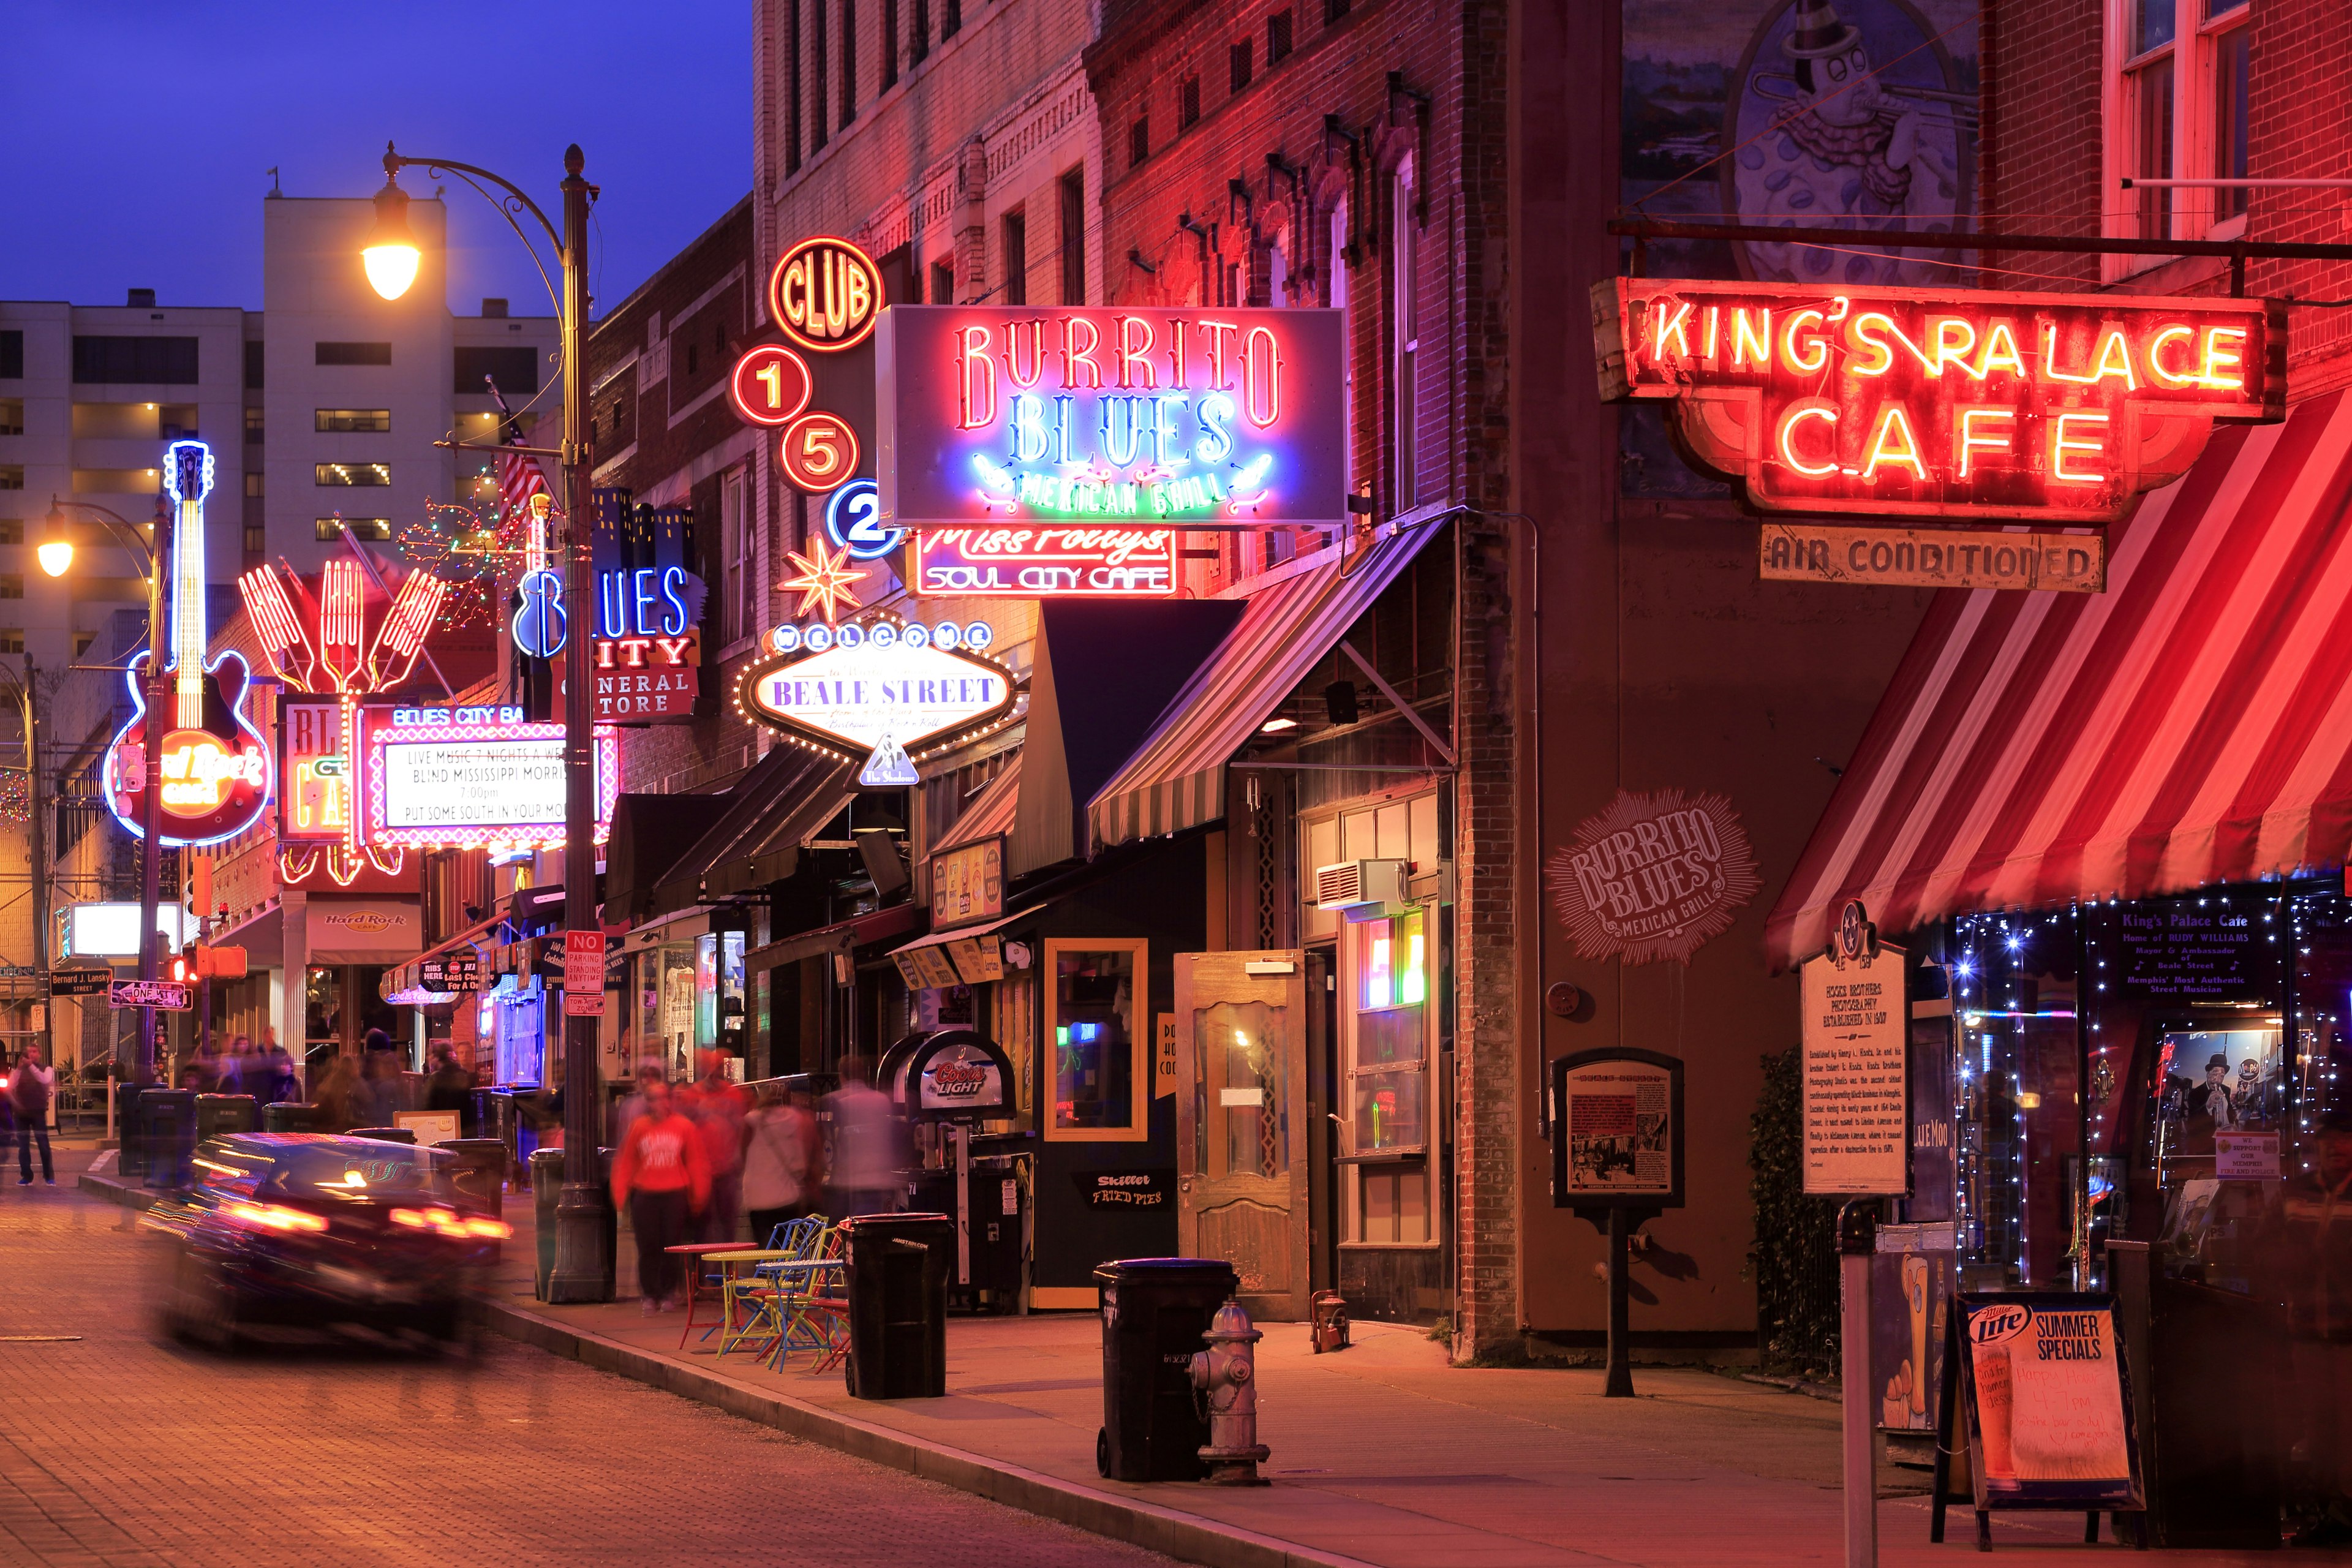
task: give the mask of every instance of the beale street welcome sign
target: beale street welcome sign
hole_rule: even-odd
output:
[[[2181,477],[2203,448],[2214,420],[2273,421],[2284,416],[2286,328],[2280,301],[1901,289],[1833,289],[1810,285],[1618,278],[1594,285],[1594,322],[1602,397],[1614,401],[1664,400],[1677,444],[1694,465],[1729,482],[1750,507],[1765,512],[1839,513],[1944,520],[2103,523],[2120,517],[2137,495]]]

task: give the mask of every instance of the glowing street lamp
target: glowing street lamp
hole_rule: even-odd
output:
[[[389,155],[386,160],[387,183],[374,198],[376,215],[374,226],[362,254],[370,285],[387,301],[400,300],[413,284],[419,268],[420,252],[407,221],[408,195],[396,185],[396,166]]]
[[[62,577],[70,568],[75,555],[75,547],[69,535],[67,518],[53,499],[53,504],[45,521],[45,533],[35,552],[43,571],[52,578]]]

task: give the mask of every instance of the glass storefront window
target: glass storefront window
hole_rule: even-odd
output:
[[[1149,1066],[1139,1059],[1141,1027],[1141,989],[1148,949],[1144,942],[1067,942],[1048,938],[1045,961],[1054,980],[1045,1026],[1054,1054],[1054,1103],[1045,1131],[1048,1139],[1137,1141],[1147,1136],[1144,1093]]]
[[[1194,1011],[1195,1039],[1202,1057],[1196,1123],[1200,1130],[1199,1168],[1208,1176],[1244,1175],[1269,1178],[1286,1174],[1288,1169],[1286,1130],[1288,1115],[1279,1037],[1285,1010],[1259,1003],[1225,1003]]]

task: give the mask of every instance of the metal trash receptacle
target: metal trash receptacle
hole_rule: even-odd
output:
[[[559,1147],[532,1150],[528,1163],[533,1199],[535,1255],[534,1268],[534,1293],[540,1300],[546,1300],[556,1252],[557,1210],[562,1190],[564,1151]]]
[[[242,1094],[200,1094],[195,1097],[195,1137],[198,1142],[230,1133],[248,1132],[256,1130],[257,1107],[253,1096]]]
[[[944,1214],[893,1213],[858,1216],[843,1222],[850,1342],[845,1363],[845,1382],[850,1395],[869,1400],[945,1396],[945,1323],[947,1281],[955,1269],[955,1228],[952,1217]]]
[[[280,1101],[261,1107],[261,1126],[263,1131],[274,1133],[307,1133],[318,1131],[321,1114],[319,1105],[305,1101]]]
[[[135,1102],[133,1120],[142,1131],[146,1152],[144,1184],[152,1190],[182,1190],[189,1185],[190,1163],[195,1135],[195,1098],[194,1091],[152,1088],[143,1089]]]
[[[502,1215],[507,1152],[504,1144],[494,1139],[459,1139],[436,1145],[452,1155],[451,1178],[467,1208],[493,1216]]]
[[[1217,1259],[1146,1258],[1109,1262],[1094,1270],[1101,1289],[1104,1423],[1097,1435],[1097,1468],[1107,1479],[1134,1482],[1200,1479],[1207,1471],[1197,1451],[1209,1442],[1208,1422],[1195,1398],[1190,1373],[1191,1356],[1205,1347],[1203,1337],[1220,1306],[1237,1291],[1238,1279],[1230,1263]]]
[[[151,1086],[118,1079],[112,1084],[115,1110],[115,1125],[119,1144],[117,1173],[126,1180],[144,1177],[147,1167],[147,1145],[143,1124],[139,1121],[136,1109],[139,1096]]]

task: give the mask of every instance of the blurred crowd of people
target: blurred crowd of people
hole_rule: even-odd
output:
[[[289,1053],[278,1042],[274,1029],[266,1029],[258,1044],[245,1033],[233,1036],[223,1048],[200,1047],[184,1058],[177,1077],[177,1087],[199,1093],[251,1095],[258,1106],[299,1099],[295,1066]]]
[[[896,1209],[904,1201],[905,1135],[887,1097],[872,1086],[871,1062],[853,1057],[841,1065],[841,1087],[819,1103],[806,1090],[763,1084],[755,1095],[731,1075],[727,1053],[709,1048],[698,1053],[698,1078],[674,1089],[658,1063],[640,1067],[634,1092],[614,1108],[617,1151],[611,1175],[614,1203],[628,1213],[636,1243],[642,1310],[650,1314],[684,1305],[684,1258],[669,1249],[696,1242],[726,1245],[762,1242],[782,1224],[812,1214],[837,1219]]]

